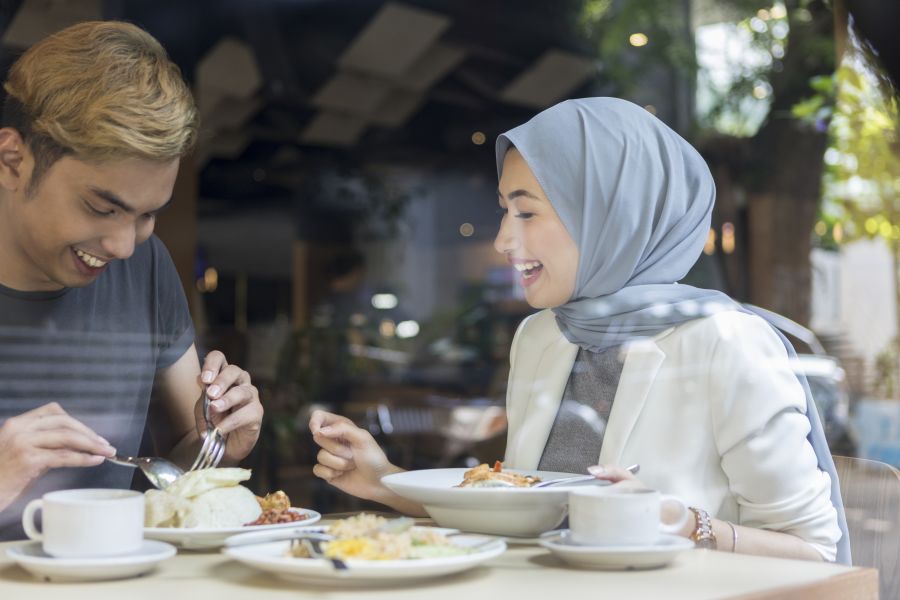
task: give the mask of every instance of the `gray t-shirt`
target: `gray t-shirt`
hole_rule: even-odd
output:
[[[194,342],[194,333],[184,292],[169,254],[160,240],[154,236],[138,246],[130,259],[112,261],[98,279],[86,287],[47,292],[22,292],[0,286],[0,426],[9,418],[54,401],[70,414],[107,439],[121,454],[136,455],[143,435],[155,371],[174,364]],[[0,512],[0,541],[25,537],[19,520],[25,504],[51,490],[86,487],[128,488],[135,471],[105,462],[97,467],[54,469],[41,476],[11,505]]]
[[[623,367],[619,346],[599,352],[593,352],[579,349],[546,445],[539,464],[539,470],[556,471],[584,474],[588,466],[597,464],[607,424]]]

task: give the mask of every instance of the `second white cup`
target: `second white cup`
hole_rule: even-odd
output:
[[[30,501],[22,514],[23,527],[29,538],[41,541],[46,554],[60,558],[87,558],[122,555],[140,550],[143,541],[144,495],[137,491],[110,489],[74,489],[47,493],[42,498]],[[42,513],[42,529],[38,531],[34,521],[35,514],[39,509]]]
[[[690,513],[679,500],[652,489],[620,487],[587,487],[569,492],[569,523],[571,539],[575,544],[605,546],[644,546],[656,543],[661,533],[677,533],[687,524]],[[681,507],[681,518],[676,524],[661,523],[661,506],[664,501],[677,502]]]

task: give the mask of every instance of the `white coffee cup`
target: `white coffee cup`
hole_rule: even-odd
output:
[[[660,533],[677,533],[687,524],[690,514],[686,507],[678,500],[652,489],[621,487],[587,487],[569,492],[569,516],[570,538],[575,544],[606,546],[641,546],[652,545],[659,539]],[[676,502],[681,508],[681,517],[677,523],[669,524],[661,523],[661,507],[663,502]]]
[[[136,552],[143,544],[144,496],[139,491],[108,489],[73,489],[47,493],[42,498],[30,501],[22,514],[23,528],[30,539],[41,541],[45,554],[61,558],[83,558],[113,556]],[[37,530],[34,520],[35,514],[39,509],[42,513],[42,531]]]

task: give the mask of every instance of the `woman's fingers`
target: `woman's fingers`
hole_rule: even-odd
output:
[[[364,448],[375,442],[372,436],[365,430],[357,426],[349,420],[344,421],[338,421],[330,425],[320,427],[317,434],[327,439],[337,440],[342,439],[353,447]]]
[[[613,483],[629,480],[636,480],[637,478],[630,472],[624,468],[616,466],[606,465],[595,465],[588,467],[588,472],[596,478],[609,481]]]
[[[340,438],[334,439],[327,437],[322,434],[314,434],[314,441],[322,448],[332,454],[347,459],[353,459],[353,450]]]
[[[310,417],[309,428],[312,434],[317,434],[321,428],[343,422],[353,424],[348,418],[321,410],[314,410]]]
[[[318,463],[335,471],[340,471],[342,472],[351,470],[355,468],[355,465],[353,460],[336,455],[322,448],[317,455],[317,461]]]
[[[313,474],[318,477],[328,482],[332,481],[344,474],[328,467],[320,464],[316,464],[313,468]]]

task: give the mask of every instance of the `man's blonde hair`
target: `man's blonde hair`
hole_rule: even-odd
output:
[[[8,95],[3,112],[3,126],[15,128],[22,135],[35,157],[34,185],[46,169],[63,156],[70,154],[79,159],[94,162],[131,158],[167,161],[181,157],[190,151],[197,136],[198,114],[192,95],[179,70],[156,39],[138,27],[124,22],[92,21],[77,24],[52,35],[31,47],[11,67],[4,87]]]

